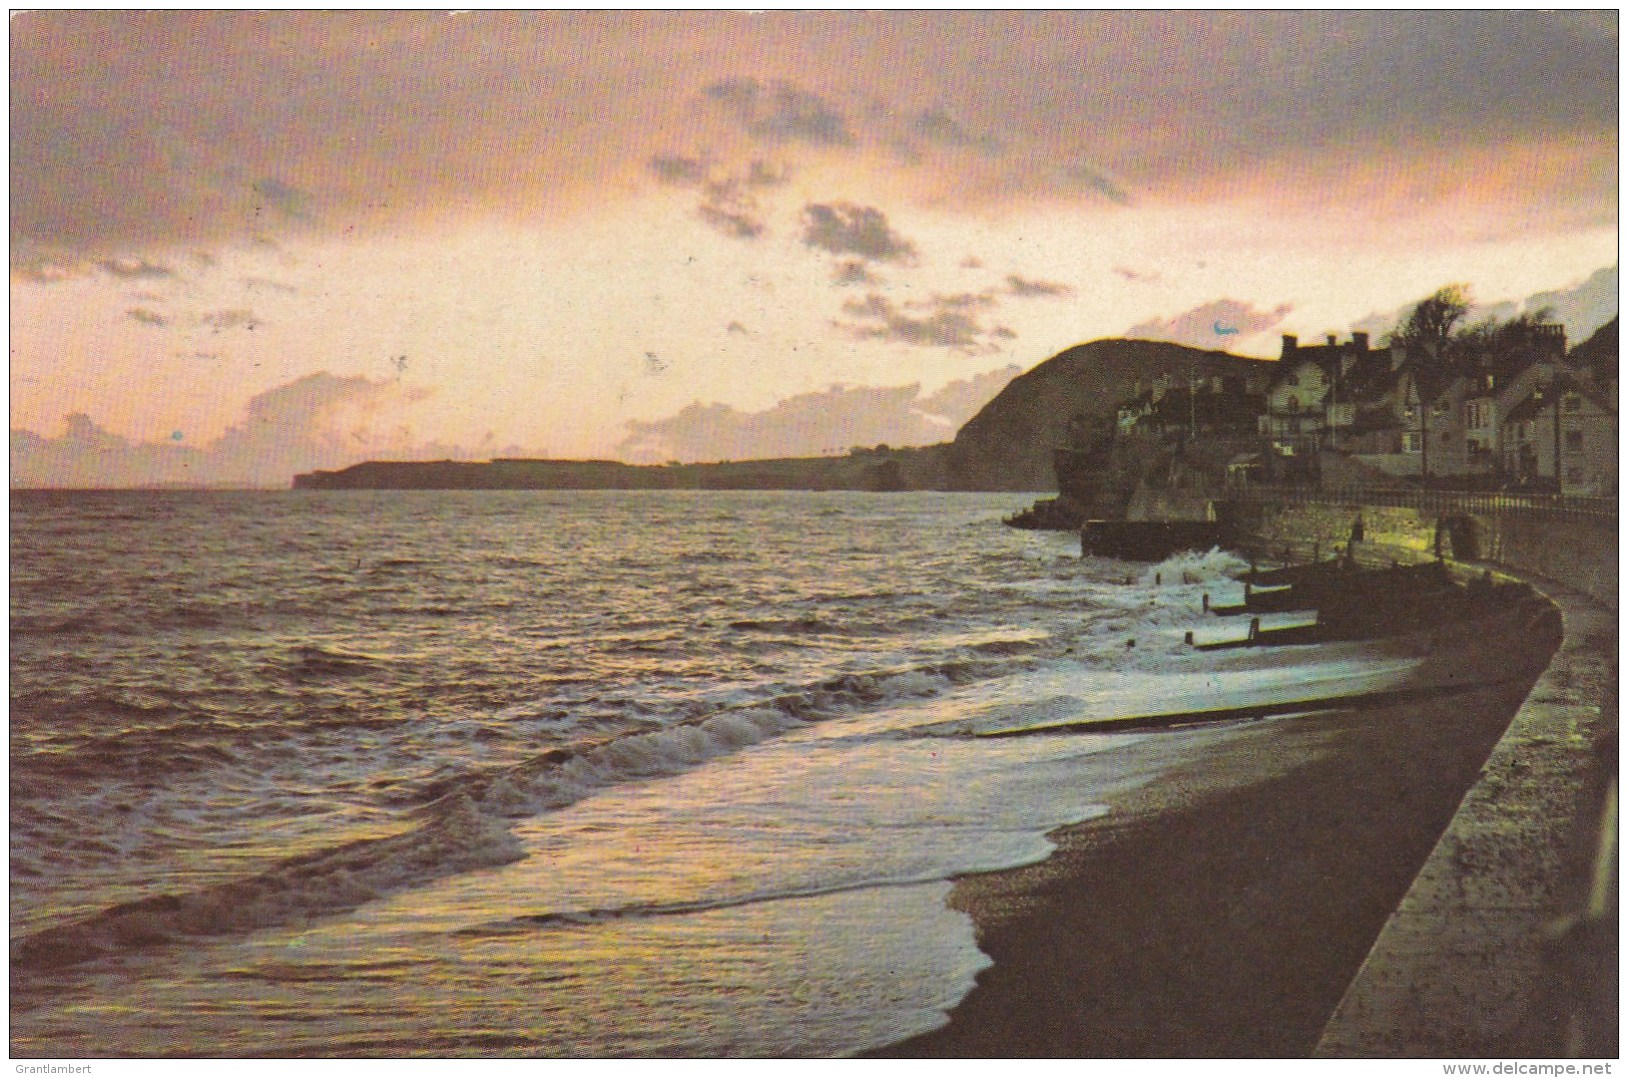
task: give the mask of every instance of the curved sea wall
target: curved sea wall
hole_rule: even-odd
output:
[[[1333,501],[1314,504],[1234,504],[1235,522],[1266,548],[1329,555],[1349,542],[1360,516],[1362,553],[1411,561],[1443,554],[1451,567],[1467,573],[1495,572],[1527,580],[1558,608],[1564,639],[1492,753],[1421,871],[1382,931],[1323,1032],[1317,1054],[1338,1057],[1607,1056],[1617,1051],[1615,816],[1617,535],[1615,517],[1524,508],[1491,512],[1438,511]]]
[[[1329,555],[1349,542],[1354,524],[1361,518],[1364,542],[1396,553],[1400,558],[1434,556],[1439,532],[1444,556],[1462,563],[1491,563],[1524,576],[1552,582],[1588,596],[1612,611],[1618,606],[1617,520],[1612,516],[1518,508],[1487,512],[1449,508],[1433,510],[1332,500],[1283,505],[1255,501],[1227,503],[1236,527],[1266,544],[1290,544],[1304,558],[1308,544]]]

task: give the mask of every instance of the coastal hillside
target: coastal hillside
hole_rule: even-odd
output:
[[[489,461],[368,461],[338,470],[297,474],[292,481],[296,489],[330,490],[349,489],[520,490],[589,489],[813,490],[901,491],[943,488],[943,458],[947,445],[925,447],[891,448],[885,445],[855,449],[846,455],[690,464],[639,465],[603,460],[498,459]]]
[[[1017,378],[959,430],[946,456],[947,484],[953,490],[1056,490],[1051,450],[1067,440],[1071,422],[1082,416],[1090,426],[1113,420],[1118,405],[1135,393],[1139,380],[1145,389],[1166,374],[1177,384],[1191,378],[1231,375],[1248,376],[1269,372],[1271,362],[1167,343],[1141,340],[1107,339],[1070,347]]]

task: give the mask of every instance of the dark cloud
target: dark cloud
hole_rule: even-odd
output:
[[[975,133],[963,126],[943,105],[920,111],[912,120],[910,126],[913,133],[931,142],[944,146],[972,149],[987,156],[995,156],[1002,151],[1002,143],[988,132]]]
[[[711,226],[727,235],[741,239],[755,239],[765,231],[765,226],[757,214],[757,202],[734,177],[723,180],[708,182],[704,188],[703,200],[698,208],[699,216]]]
[[[870,261],[907,261],[915,257],[916,249],[912,243],[891,229],[883,212],[875,208],[846,203],[824,204],[807,204],[802,211],[803,244],[838,254],[851,254]]]
[[[764,232],[765,227],[763,223],[746,213],[709,204],[702,204],[697,211],[701,218],[717,230],[735,238],[744,239],[755,239]]]
[[[775,141],[799,141],[822,146],[854,146],[856,140],[843,113],[816,94],[787,82],[777,81],[767,85],[760,84],[754,79],[732,79],[714,82],[705,89],[706,96],[730,111],[752,137]]]
[[[662,183],[674,186],[699,188],[702,193],[697,209],[698,216],[710,226],[726,235],[740,239],[755,239],[766,230],[752,189],[776,186],[786,181],[786,175],[761,160],[753,160],[744,173],[739,175],[717,168],[700,158],[669,154],[651,158],[646,164]]]
[[[977,354],[998,351],[999,347],[988,338],[994,335],[984,327],[974,313],[994,302],[990,297],[971,294],[943,297],[912,303],[900,308],[881,295],[872,293],[862,300],[849,300],[842,305],[843,311],[857,321],[836,324],[858,339],[894,341],[924,347],[941,348],[966,354]]]
[[[174,269],[139,258],[110,258],[98,260],[95,265],[108,275],[123,279],[154,279],[171,278],[175,276]]]
[[[245,288],[257,292],[269,292],[290,295],[298,294],[299,290],[294,286],[268,278],[260,277],[245,277],[242,282]]]
[[[1221,299],[1200,306],[1168,319],[1154,318],[1131,327],[1123,335],[1128,338],[1165,341],[1208,349],[1224,349],[1237,340],[1268,329],[1280,323],[1293,308],[1292,304],[1284,304],[1270,311],[1256,310],[1251,304],[1233,299]]]
[[[1141,272],[1122,266],[1114,266],[1112,272],[1128,281],[1146,283],[1157,283],[1161,278],[1157,272]]]
[[[340,468],[364,459],[435,459],[476,456],[476,450],[430,441],[418,441],[397,422],[399,407],[417,398],[392,383],[319,372],[255,395],[247,403],[242,421],[200,448],[172,442],[134,442],[106,431],[82,413],[68,417],[66,433],[55,439],[15,428],[10,434],[12,486],[17,487],[122,487],[180,483],[285,488],[295,473],[321,468]]]
[[[1088,162],[1076,161],[1064,167],[1062,174],[1067,182],[1078,187],[1097,193],[1119,205],[1130,205],[1133,200],[1127,191],[1104,172]]]
[[[844,287],[860,285],[873,285],[879,283],[881,279],[869,270],[863,261],[851,259],[843,262],[834,270],[833,281],[835,285]]]
[[[996,301],[993,293],[985,292],[964,292],[947,295],[935,294],[926,300],[908,301],[905,305],[908,309],[927,310],[969,310],[995,307]]]
[[[200,323],[216,332],[240,327],[251,331],[257,328],[261,321],[250,309],[225,309],[202,314],[199,319]]]
[[[744,412],[723,404],[692,404],[673,416],[651,422],[635,421],[627,423],[627,435],[618,448],[619,456],[634,461],[713,461],[817,455],[858,445],[923,445],[945,441],[1021,371],[1014,365],[947,385],[924,398],[918,385],[875,387],[834,385],[823,391],[794,396],[760,412]]]
[[[1491,183],[1522,212],[1505,214],[1514,229],[1534,220],[1616,221],[1619,56],[1615,13],[1463,10],[1229,11],[766,11],[749,16],[717,11],[476,11],[452,20],[434,11],[33,10],[11,19],[11,229],[14,259],[28,240],[92,257],[356,223],[360,217],[595,205],[606,184],[645,168],[667,132],[716,127],[722,153],[735,135],[799,146],[886,149],[890,137],[975,151],[999,142],[1001,155],[960,154],[920,180],[932,193],[985,203],[1091,191],[1113,200],[1200,201],[1229,190],[1327,197],[1320,178],[1380,209],[1417,206],[1420,195],[1456,205]],[[888,103],[882,116],[850,104],[863,96]],[[723,66],[762,78],[718,78]]]
[[[1016,275],[1009,275],[1006,279],[1009,293],[1014,296],[1026,298],[1043,297],[1065,297],[1073,294],[1073,288],[1063,284],[1040,280],[1028,280]]]
[[[144,308],[133,308],[126,311],[126,316],[132,320],[144,325],[156,327],[163,327],[169,325],[169,319],[158,313]]]
[[[731,321],[726,328],[727,333],[733,335],[748,335],[748,331],[744,325],[738,321]]]
[[[651,158],[647,163],[650,170],[661,182],[674,185],[687,186],[700,185],[706,181],[709,167],[700,159],[678,155],[661,155]]]

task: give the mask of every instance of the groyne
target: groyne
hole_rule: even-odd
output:
[[[1315,1053],[1330,1057],[1614,1056],[1617,1050],[1616,821],[1617,536],[1615,516],[1585,508],[1500,505],[1492,499],[1441,499],[1430,505],[1403,506],[1301,492],[1282,499],[1260,496],[1227,504],[1231,521],[1269,556],[1351,553],[1374,560],[1442,560],[1455,574],[1525,580],[1555,605],[1563,622],[1563,640],[1494,749],[1416,878],[1385,925],[1322,1032]]]

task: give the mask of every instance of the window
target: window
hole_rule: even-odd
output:
[[[1450,441],[1450,432],[1445,431],[1440,434],[1439,439],[1440,444],[1447,445]]]
[[[1569,431],[1565,433],[1565,448],[1568,453],[1580,453],[1583,449],[1583,431]]]
[[[1566,468],[1566,482],[1575,484],[1583,482],[1585,477],[1584,469],[1576,466]]]
[[[1576,394],[1569,394],[1564,399],[1564,410],[1567,412],[1581,412],[1581,397]]]
[[[1409,431],[1403,433],[1403,451],[1406,453],[1417,453],[1421,451],[1421,440],[1418,432],[1414,431]]]

